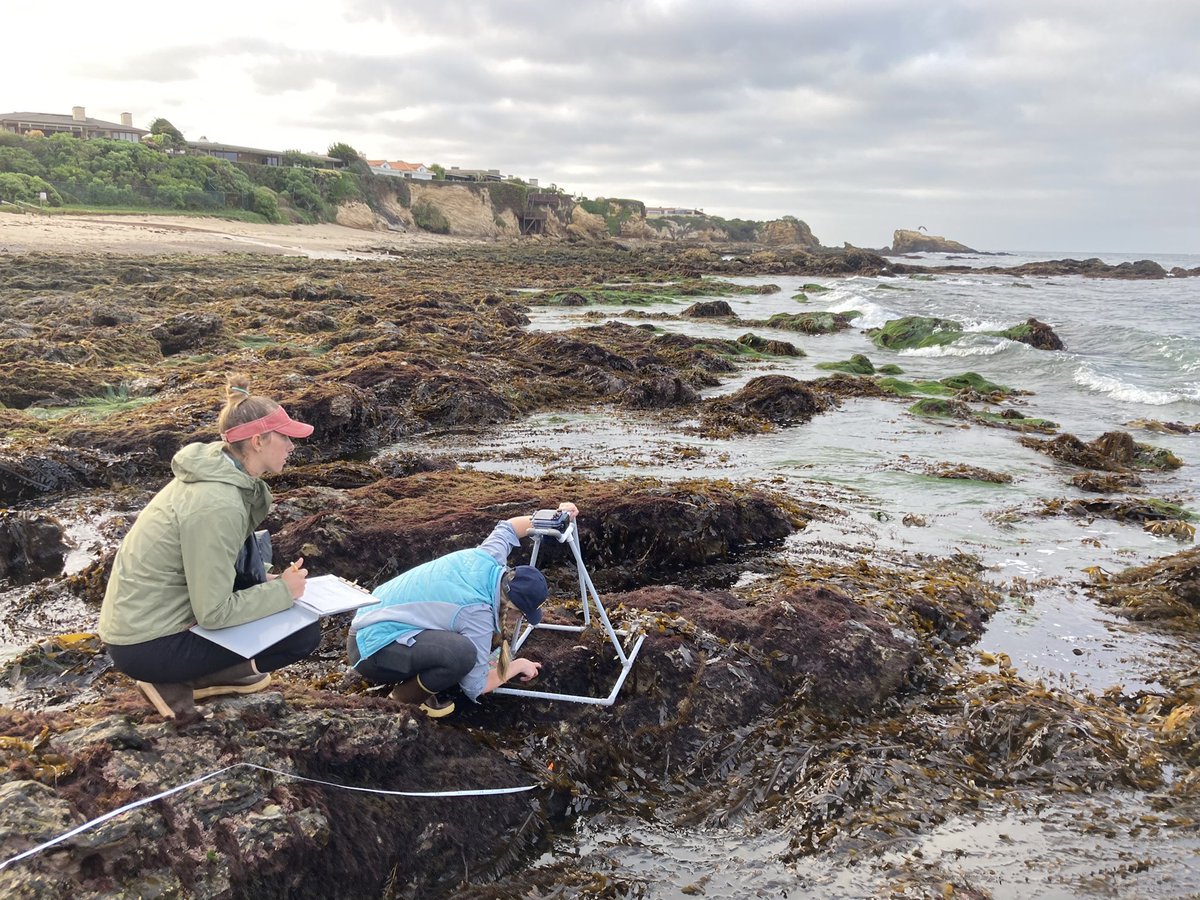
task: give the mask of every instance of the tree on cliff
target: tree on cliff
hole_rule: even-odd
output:
[[[326,155],[340,160],[348,167],[357,162],[364,161],[363,155],[345,142],[337,142],[330,145]]]
[[[184,135],[167,119],[161,117],[155,119],[150,126],[150,135],[157,138],[153,143],[163,149],[175,149],[182,148],[186,143]]]

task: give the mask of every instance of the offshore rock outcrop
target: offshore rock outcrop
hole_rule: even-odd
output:
[[[975,254],[977,251],[960,243],[941,236],[927,234],[920,231],[898,229],[894,231],[891,249],[893,253],[902,254],[925,252],[952,253],[964,253]]]

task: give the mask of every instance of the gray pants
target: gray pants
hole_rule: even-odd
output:
[[[395,684],[419,675],[421,685],[431,692],[442,691],[458,683],[476,664],[476,647],[468,638],[455,632],[438,630],[425,630],[417,634],[411,647],[394,641],[365,659],[360,658],[355,637],[350,635],[347,641],[347,651],[350,663],[364,678],[375,684]]]

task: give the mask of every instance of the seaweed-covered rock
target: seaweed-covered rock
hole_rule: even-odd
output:
[[[977,395],[984,395],[1004,397],[1016,392],[1007,387],[991,382],[974,372],[966,372],[959,375],[951,376],[939,379],[939,383],[959,391],[969,391]]]
[[[737,343],[749,348],[759,353],[779,356],[798,357],[806,356],[805,352],[790,342],[763,338],[752,333],[747,333],[737,338]]]
[[[829,402],[803,382],[789,376],[779,375],[767,375],[754,378],[734,394],[707,401],[702,413],[703,426],[710,431],[726,429],[743,432],[756,432],[775,425],[787,426],[804,423],[829,408]]]
[[[1065,346],[1061,339],[1050,326],[1034,318],[1029,318],[1026,323],[1004,330],[1001,334],[1009,339],[1030,345],[1036,349],[1054,351],[1065,350]]]
[[[1194,628],[1200,625],[1200,549],[1189,549],[1154,561],[1145,565],[1129,568],[1114,574],[1093,570],[1093,593],[1106,603],[1118,607],[1123,614],[1135,619],[1176,619],[1182,622],[1190,622]]]
[[[46,494],[77,488],[107,485],[133,476],[140,468],[139,461],[145,462],[145,453],[137,458],[122,458],[97,450],[46,444],[39,452],[23,452],[10,444],[0,447],[0,504],[7,505]]]
[[[876,345],[882,348],[895,350],[912,349],[951,344],[964,335],[962,324],[954,320],[920,316],[908,316],[890,321],[880,328],[868,330],[868,334]],[[1049,326],[1031,317],[1026,323],[998,331],[988,331],[979,333],[1025,343],[1038,349],[1051,350],[1065,349],[1062,342]]]
[[[888,321],[882,328],[872,329],[867,332],[876,345],[882,348],[895,350],[910,349],[946,344],[958,339],[962,333],[962,326],[960,322],[934,317],[908,316],[900,319]]]
[[[799,332],[812,335],[828,334],[850,328],[854,319],[860,317],[861,313],[857,311],[837,312],[819,311],[792,314],[786,313],[778,313],[770,317],[765,324],[770,327]]]
[[[188,350],[198,350],[225,344],[222,319],[218,314],[207,312],[188,312],[174,316],[149,329],[149,334],[159,345],[164,356],[169,356]]]
[[[0,715],[6,750],[22,754],[15,773],[0,781],[0,855],[10,856],[146,792],[145,785],[195,785],[82,833],[0,875],[0,890],[17,897],[81,895],[102,889],[140,893],[148,883],[224,885],[231,894],[247,896],[373,896],[402,887],[406,896],[448,896],[467,863],[476,878],[494,878],[522,865],[586,784],[591,792],[607,792],[633,769],[673,775],[688,770],[718,734],[735,733],[786,700],[816,716],[863,718],[904,687],[920,656],[918,640],[838,591],[802,587],[771,601],[664,586],[610,597],[611,608],[649,627],[635,677],[627,680],[616,706],[605,708],[491,696],[438,722],[413,718],[413,710],[346,682],[342,690],[313,690],[280,677],[274,691],[211,701],[207,720],[189,725],[162,724],[126,678],[112,680],[89,708],[91,723],[76,726],[67,713],[12,713]],[[545,660],[544,690],[606,692],[615,674],[610,647],[592,630],[577,637],[542,631],[527,652]],[[483,797],[409,798],[340,790],[335,785],[391,791],[430,791],[538,786],[537,792]]]
[[[1086,444],[1074,435],[1066,434],[1045,441],[1032,438],[1020,438],[1022,444],[1060,461],[1086,468],[1114,472],[1126,472],[1132,469],[1166,470],[1181,467],[1182,461],[1169,451],[1137,442],[1126,432],[1108,432]]]
[[[1071,485],[1081,490],[1093,493],[1111,493],[1121,491],[1133,490],[1142,487],[1144,483],[1136,475],[1120,473],[1101,475],[1095,472],[1084,472],[1072,476],[1070,480]]]
[[[865,714],[901,689],[916,659],[916,643],[912,636],[896,632],[888,622],[839,591],[818,587],[805,587],[751,604],[723,594],[700,594],[674,589],[647,589],[620,595],[613,599],[625,607],[636,607],[679,615],[731,643],[748,645],[764,652],[793,690],[802,682],[806,698],[819,712],[833,716]]]
[[[862,354],[854,354],[850,359],[842,361],[818,363],[815,367],[819,369],[837,371],[860,375],[875,375],[877,370],[869,358]]]
[[[958,419],[985,426],[1027,432],[1049,433],[1058,428],[1057,424],[1048,420],[1026,416],[1018,410],[1010,408],[998,413],[984,412],[973,409],[968,403],[960,399],[929,398],[920,400],[908,409],[912,414],[926,418],[937,419]]]
[[[736,318],[736,315],[726,300],[713,300],[711,301],[701,301],[691,305],[680,313],[681,317],[696,318]]]
[[[374,585],[428,559],[479,543],[497,521],[571,499],[581,508],[578,526],[585,559],[596,585],[612,590],[674,577],[683,572],[698,580],[709,569],[778,542],[807,521],[778,496],[764,491],[686,481],[669,484],[633,479],[611,482],[522,478],[453,470],[420,473],[378,481],[360,489],[341,492],[335,503],[323,495],[313,500],[314,510],[285,524],[277,518],[268,520],[278,558],[304,556],[312,572],[332,571]],[[557,569],[571,558],[563,548],[550,544],[541,558],[551,582],[564,576]],[[278,498],[282,508],[292,503],[293,493]],[[308,488],[292,492],[307,496]]]

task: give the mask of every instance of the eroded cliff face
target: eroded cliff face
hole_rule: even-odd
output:
[[[488,193],[464,184],[439,184],[412,182],[409,187],[411,199],[410,209],[415,217],[419,207],[426,204],[435,209],[445,218],[449,227],[448,234],[479,238],[494,238],[507,235],[512,237],[520,233],[511,211],[506,219],[499,216]]]
[[[594,212],[564,196],[559,207],[538,207],[547,214],[539,231],[542,238],[580,242],[601,242],[615,237],[623,240],[712,244],[737,243],[762,243],[774,246],[816,249],[822,246],[806,223],[789,215],[748,229],[742,221],[736,234],[719,218],[698,217],[646,219],[640,202],[621,200],[609,201],[607,213]],[[505,204],[504,192],[498,200],[492,189],[501,185],[430,182],[404,182],[404,189],[393,195],[385,191],[373,201],[373,208],[357,201],[339,207],[337,223],[366,230],[423,230],[460,237],[493,240],[521,237],[523,210]],[[520,191],[518,186],[502,185],[510,191]],[[522,195],[518,205],[525,203]]]

